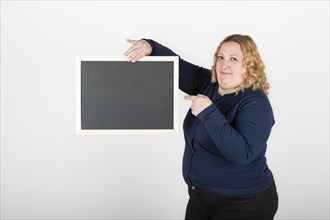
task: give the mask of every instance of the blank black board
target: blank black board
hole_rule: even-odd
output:
[[[176,113],[177,105],[177,81],[178,57],[146,57],[140,61],[134,63],[126,61],[124,57],[78,57],[77,64],[77,82],[79,90],[77,96],[78,109],[77,128],[79,134],[89,134],[152,133],[170,132],[176,130],[177,112]]]

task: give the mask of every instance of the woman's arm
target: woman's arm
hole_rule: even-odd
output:
[[[261,153],[265,153],[267,141],[274,123],[273,113],[269,102],[267,98],[255,97],[249,97],[238,109],[235,118],[232,124],[229,124],[224,116],[217,107],[213,104],[197,115],[197,116],[204,125],[208,133],[211,137],[217,148],[221,154],[233,163],[242,165],[247,164],[259,157]]]
[[[128,61],[135,62],[144,56],[178,56],[179,58],[179,88],[184,92],[190,95],[194,95],[201,94],[205,89],[208,84],[211,83],[211,74],[210,70],[190,63],[184,60],[178,55],[168,48],[151,39],[143,39],[138,41],[130,40],[126,40],[133,45],[126,51],[124,55],[127,56]]]

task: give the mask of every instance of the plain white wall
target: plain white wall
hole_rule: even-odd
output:
[[[172,49],[189,61],[210,68],[213,54],[220,40],[228,34],[237,33],[249,34],[254,38],[266,65],[271,86],[270,97],[276,119],[276,123],[269,141],[268,162],[276,178],[280,200],[277,219],[329,219],[329,1],[260,2],[238,1],[161,2],[69,1],[1,1],[1,219],[183,219],[188,196],[186,186],[181,175],[181,162],[184,145],[182,131],[175,135],[79,136],[75,135],[75,55],[122,55],[129,45],[125,42],[126,38],[139,39],[143,37],[154,39]],[[180,92],[180,124],[189,106]],[[132,94],[132,98],[138,98],[137,94]]]

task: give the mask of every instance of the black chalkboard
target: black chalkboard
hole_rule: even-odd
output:
[[[86,59],[80,58],[78,62],[79,93],[79,119],[79,131],[94,131],[91,133],[110,133],[130,132],[139,131],[140,133],[144,131],[168,131],[175,130],[176,125],[176,105],[177,75],[175,70],[177,69],[177,57],[151,57],[145,58],[138,62],[132,63],[125,60],[115,59],[113,60],[94,57],[93,59]]]

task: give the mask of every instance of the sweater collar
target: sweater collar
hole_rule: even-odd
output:
[[[227,95],[225,94],[230,94],[236,92],[241,88],[239,87],[227,89],[224,89],[219,86],[218,93],[222,96]]]

